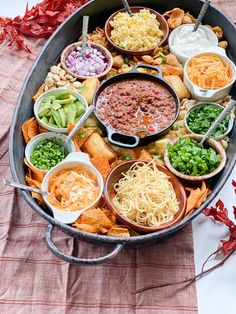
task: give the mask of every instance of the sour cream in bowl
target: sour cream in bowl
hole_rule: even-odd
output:
[[[200,25],[197,31],[193,33],[194,24],[185,24],[172,31],[169,37],[169,43],[170,51],[177,57],[180,62],[184,63],[192,56],[205,51],[207,49],[218,46],[218,39],[214,32],[209,28],[205,26]]]

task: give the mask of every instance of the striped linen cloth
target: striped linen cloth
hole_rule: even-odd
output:
[[[173,237],[158,245],[137,249],[125,249],[114,259],[106,264],[90,267],[70,265],[58,259],[48,251],[44,239],[47,223],[32,210],[17,191],[10,188],[5,188],[0,179],[0,313],[16,314],[41,313],[59,314],[82,313],[111,313],[140,314],[147,313],[170,314],[184,314],[197,313],[197,301],[195,284],[189,286],[183,285],[163,288],[149,291],[134,296],[132,292],[146,285],[180,281],[195,275],[194,257],[191,224]],[[28,58],[24,52],[11,51],[3,44],[0,48],[0,73],[1,77],[0,86],[0,178],[11,178],[8,155],[8,149],[9,131],[12,115],[20,89],[33,61]],[[83,257],[96,257],[107,254],[110,249],[89,244],[70,238],[58,230],[55,234],[56,244],[67,254],[79,255]],[[214,1],[232,20],[236,21],[236,8],[234,4],[235,0]],[[44,42],[40,40],[29,42],[36,56]]]

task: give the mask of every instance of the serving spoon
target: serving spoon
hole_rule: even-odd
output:
[[[133,14],[129,5],[128,1],[126,0],[122,0],[122,2],[126,10],[131,17]]]
[[[54,195],[51,194],[46,191],[39,189],[35,188],[22,184],[15,182],[10,181],[6,179],[3,179],[3,181],[4,185],[14,187],[23,190],[25,190],[39,194],[50,197],[52,197],[60,204],[61,204]]]
[[[20,189],[26,190],[28,191],[37,193],[43,195],[49,196],[52,194],[50,194],[46,191],[39,189],[35,188],[25,185],[15,182],[10,181],[6,179],[3,179],[3,181],[4,185],[14,187]]]
[[[193,29],[193,32],[197,31],[198,28],[206,13],[210,4],[210,0],[205,0],[200,12],[197,19]]]
[[[82,45],[81,54],[82,58],[84,58],[86,49],[87,35],[88,31],[89,17],[90,16],[83,16],[82,31]]]
[[[88,118],[93,112],[95,110],[95,106],[91,105],[90,105],[87,110],[81,118],[77,123],[69,134],[66,138],[62,147],[63,150],[67,144],[72,138],[76,133],[78,130],[85,122]]]
[[[227,115],[236,105],[236,101],[232,100],[231,100],[229,104],[227,106],[222,112],[219,116],[214,122],[205,134],[200,142],[201,145],[203,146],[204,143],[211,135],[217,128],[219,125],[224,119]]]

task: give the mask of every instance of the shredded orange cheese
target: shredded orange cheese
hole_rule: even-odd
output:
[[[187,73],[190,80],[196,85],[204,89],[219,89],[224,87],[229,84],[232,80],[232,75],[230,66],[223,61],[220,57],[216,55],[211,55],[206,54],[194,57],[190,61],[187,68]]]
[[[65,169],[61,171],[57,174],[51,177],[49,181],[49,193],[53,196],[49,196],[48,201],[54,206],[59,209],[66,211],[74,211],[82,209],[88,206],[93,203],[96,199],[99,193],[99,189],[98,184],[94,175],[83,169],[77,168],[73,168],[69,169]]]

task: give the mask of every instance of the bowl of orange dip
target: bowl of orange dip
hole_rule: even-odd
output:
[[[59,220],[61,222],[68,224],[75,222],[82,212],[97,205],[101,198],[103,190],[103,179],[100,173],[91,163],[87,154],[74,152],[68,155],[65,160],[54,167],[46,174],[42,183],[42,189],[48,192],[50,196],[44,196],[45,203],[52,211],[55,219]]]

